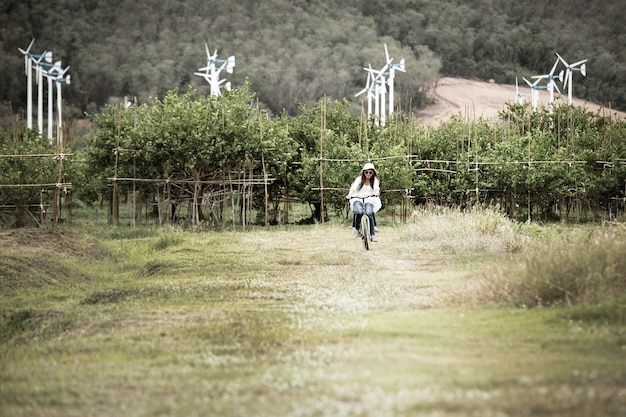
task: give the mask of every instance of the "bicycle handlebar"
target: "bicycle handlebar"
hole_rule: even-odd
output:
[[[357,199],[364,200],[370,197],[379,197],[376,195],[367,195],[369,196],[364,196],[362,197],[356,196],[347,197],[345,198],[349,200],[355,198]]]

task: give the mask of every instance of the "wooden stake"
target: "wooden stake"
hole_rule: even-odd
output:
[[[325,215],[324,210],[324,197],[323,174],[323,139],[325,128],[325,118],[326,112],[325,105],[326,99],[324,95],[320,110],[320,117],[321,121],[320,130],[320,191],[321,203],[320,207],[321,215],[321,223],[324,224],[324,219]]]
[[[268,189],[267,174],[264,157],[263,139],[262,120],[262,115],[259,108],[259,102],[257,97],[257,114],[259,121],[259,135],[261,146],[261,158],[264,180],[265,204],[265,228],[269,230],[269,198]]]

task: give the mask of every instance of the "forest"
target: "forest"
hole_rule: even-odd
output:
[[[366,0],[329,1],[325,0],[279,0],[226,2],[214,0],[4,0],[0,6],[0,117],[5,127],[12,116],[23,116],[26,104],[24,61],[18,48],[25,48],[35,38],[34,52],[50,51],[70,69],[72,84],[64,94],[68,117],[81,118],[87,113],[100,112],[106,104],[122,102],[124,97],[136,97],[139,103],[147,103],[151,97],[163,98],[172,89],[186,90],[191,84],[201,95],[210,92],[207,83],[192,73],[206,63],[205,42],[222,57],[236,56],[236,68],[228,77],[234,87],[241,86],[248,80],[262,107],[275,115],[284,111],[292,115],[297,114],[300,103],[312,104],[324,97],[351,101],[353,114],[358,115],[361,100],[353,95],[363,88],[366,80],[365,66],[381,67],[384,63],[383,44],[387,44],[393,58],[406,58],[407,72],[396,79],[397,103],[406,112],[423,107],[431,100],[429,93],[440,76],[458,76],[514,84],[516,78],[545,73],[553,65],[556,51],[570,60],[588,59],[589,76],[581,78],[576,87],[576,96],[619,110],[626,110],[626,13],[617,1],[602,0],[591,2],[579,0],[502,2],[491,0]]]

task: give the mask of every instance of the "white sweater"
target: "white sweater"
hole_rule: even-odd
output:
[[[361,176],[359,175],[352,184],[350,188],[350,192],[352,197],[350,200],[350,206],[353,211],[355,202],[363,201],[354,197],[360,197],[371,196],[374,194],[380,194],[380,182],[378,178],[375,178],[373,187],[369,185],[365,185],[359,190],[359,186],[361,183]],[[381,199],[377,196],[373,197],[367,197],[364,202],[373,204],[375,213],[379,211],[382,206]]]

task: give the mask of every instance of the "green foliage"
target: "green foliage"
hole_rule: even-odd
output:
[[[271,221],[275,221],[281,197],[295,197],[314,206],[319,221],[322,209],[320,188],[324,188],[324,208],[344,213],[347,189],[365,161],[375,162],[381,178],[384,206],[389,207],[402,203],[409,192],[418,204],[429,202],[449,206],[498,205],[513,219],[567,220],[575,212],[580,221],[582,203],[593,211],[619,217],[623,210],[626,149],[622,137],[626,128],[624,122],[588,112],[584,108],[558,106],[551,115],[547,110],[530,112],[528,106],[512,105],[501,114],[502,123],[494,123],[481,119],[467,122],[455,116],[436,127],[424,127],[411,120],[393,117],[383,129],[351,116],[349,102],[320,101],[317,106],[301,105],[297,118],[286,115],[270,118],[265,110],[250,108],[251,96],[245,87],[220,97],[201,97],[192,89],[181,95],[174,91],[168,93],[163,100],[153,99],[151,104],[125,110],[110,105],[106,113],[91,118],[98,127],[87,154],[86,174],[74,178],[90,180],[82,185],[103,195],[112,177],[190,181],[176,199],[194,193],[192,181],[201,181],[200,194],[220,191],[219,180],[232,179],[232,173],[251,169],[257,177],[267,173]],[[255,192],[253,205],[260,210],[265,204],[265,192]],[[129,191],[132,181],[121,181],[118,192]],[[137,185],[145,199],[155,190]]]
[[[15,220],[18,227],[25,225],[28,214],[31,209],[35,212],[39,212],[42,204],[49,205],[54,194],[55,184],[59,183],[58,172],[58,161],[55,157],[56,149],[47,140],[41,138],[33,132],[23,132],[16,138],[11,138],[0,133],[0,201],[0,205],[14,206]]]
[[[620,325],[622,326],[626,325],[626,295],[620,297],[601,301],[596,304],[585,304],[572,307],[565,311],[564,315],[569,319],[577,322],[597,324],[601,325],[610,324]]]

